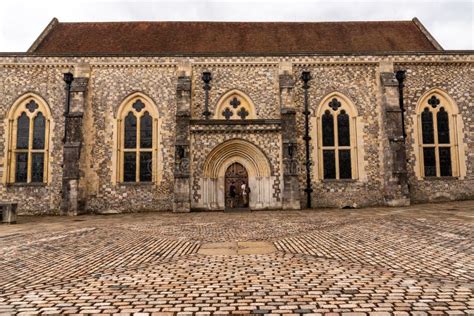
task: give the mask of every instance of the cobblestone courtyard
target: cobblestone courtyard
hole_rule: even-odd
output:
[[[334,312],[391,313],[426,315],[431,314],[474,314],[474,201],[412,206],[405,208],[384,208],[332,210],[177,214],[169,213],[150,213],[97,216],[59,217],[20,217],[17,225],[0,225],[0,314],[114,313],[163,314],[302,314]]]

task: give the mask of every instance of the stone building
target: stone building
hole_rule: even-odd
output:
[[[285,23],[161,22],[85,23],[61,23],[54,18],[26,53],[0,53],[0,201],[18,201],[20,212],[35,214],[75,214],[84,212],[158,210],[191,211],[247,207],[242,198],[242,183],[248,185],[249,209],[297,209],[310,207],[361,207],[375,205],[395,205],[443,200],[470,199],[474,197],[474,140],[473,51],[445,51],[416,18],[411,21],[380,22]]]

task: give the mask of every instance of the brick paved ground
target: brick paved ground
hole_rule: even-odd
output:
[[[286,211],[245,213],[193,213],[189,214],[149,213],[105,216],[53,217],[20,217],[18,225],[0,226],[0,314],[115,313],[202,315],[231,313],[236,314],[311,314],[358,312],[379,315],[392,313],[424,315],[437,314],[474,314],[474,201],[412,206],[407,208],[378,208],[355,210]],[[208,255],[216,249],[228,245],[235,248],[224,255]],[[261,252],[246,247],[271,245]],[[240,253],[266,253],[245,255]]]

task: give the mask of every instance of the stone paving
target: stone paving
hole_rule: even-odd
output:
[[[439,204],[419,205],[403,208],[380,208],[336,210],[242,212],[236,213],[147,213],[101,216],[55,217],[20,216],[18,225],[0,225],[0,314],[86,314],[187,315],[254,314],[297,315],[303,314],[360,315],[455,315],[474,314],[474,200]]]

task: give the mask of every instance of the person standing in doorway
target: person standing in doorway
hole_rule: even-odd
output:
[[[235,182],[232,182],[229,188],[230,204],[230,208],[235,208],[235,202],[237,193],[236,191],[236,187],[234,183]]]
[[[241,191],[243,203],[244,208],[249,206],[249,199],[250,189],[244,181],[241,186]]]

